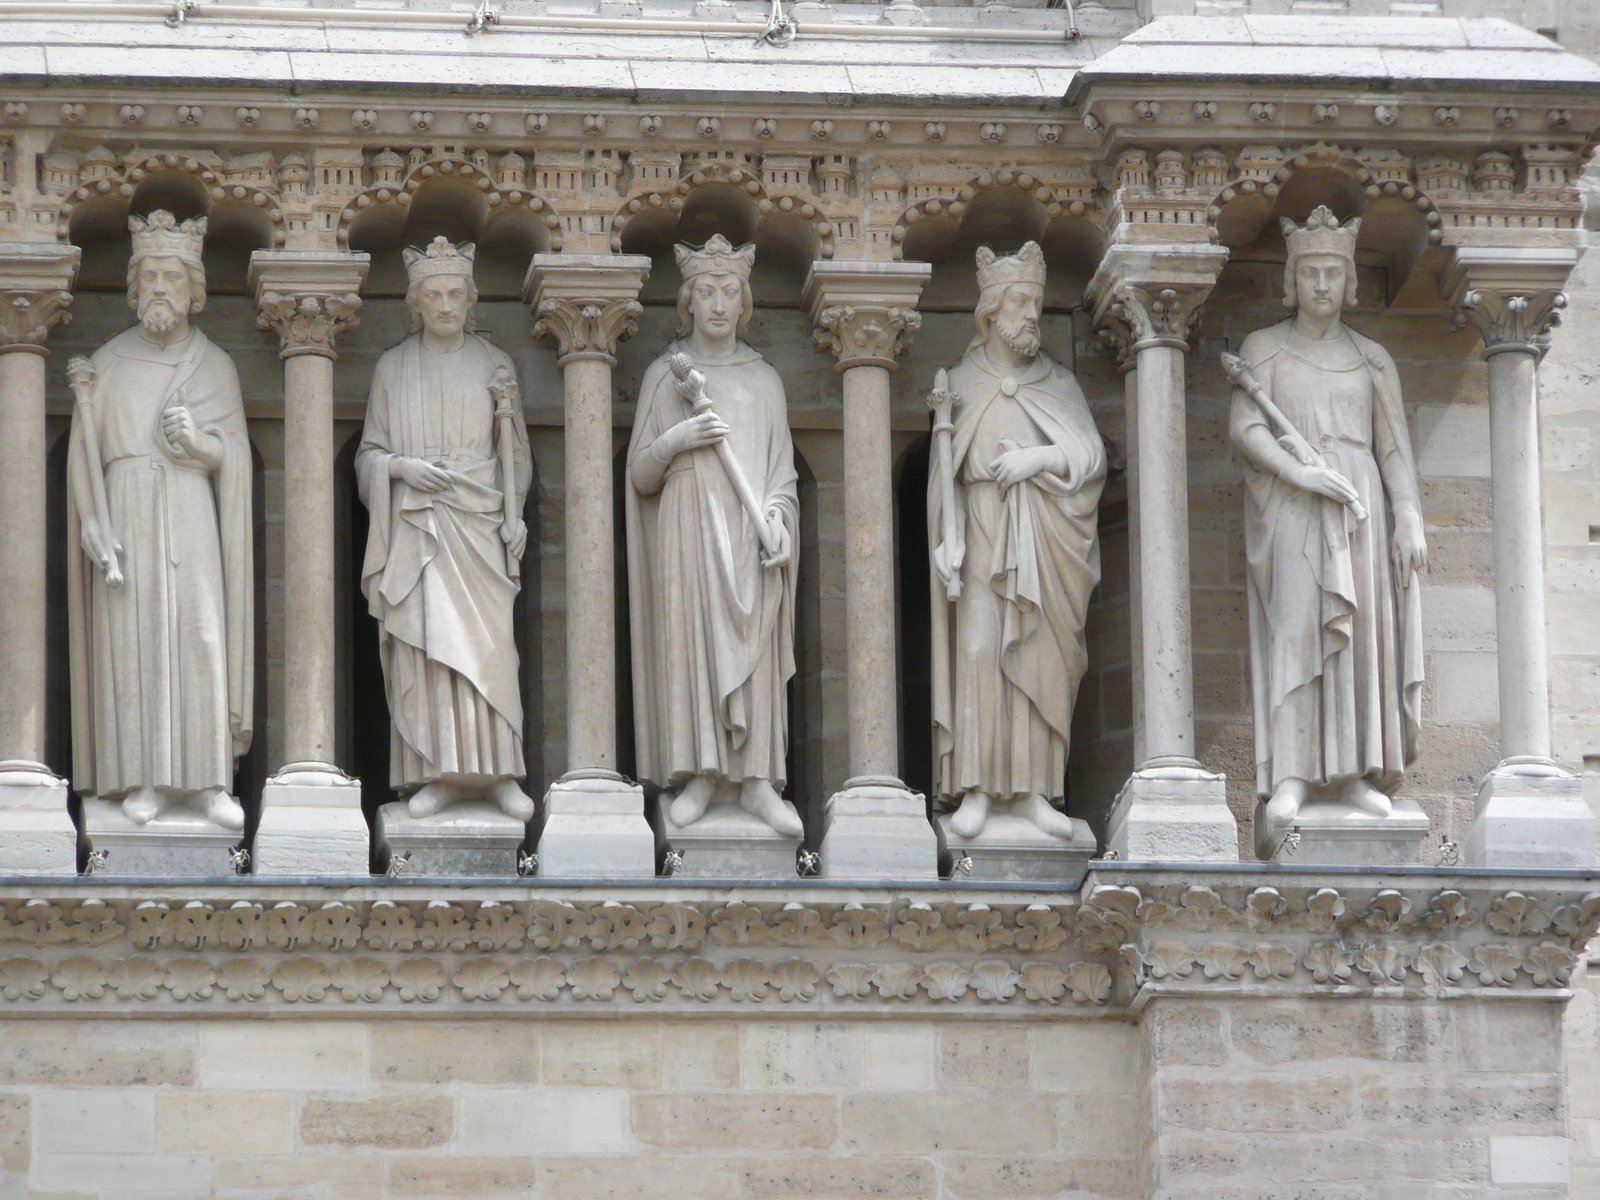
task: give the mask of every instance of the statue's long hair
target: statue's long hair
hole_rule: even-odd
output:
[[[981,294],[974,312],[976,331],[965,352],[970,353],[980,347],[987,345],[995,316],[999,310],[1012,284],[1006,284],[985,289]]]

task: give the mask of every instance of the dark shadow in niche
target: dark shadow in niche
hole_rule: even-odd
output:
[[[819,543],[815,476],[798,448],[793,456],[798,478],[800,542],[796,590],[795,635],[796,673],[788,685],[789,731],[785,769],[787,783],[781,795],[795,804],[807,831],[805,845],[813,850],[821,843],[824,800],[823,781],[822,656]],[[637,778],[637,725],[635,720],[625,515],[626,449],[624,445],[613,458],[616,625],[617,769],[631,780]],[[658,805],[647,802],[646,811],[653,828],[660,822]],[[649,787],[647,796],[654,797],[658,790]]]
[[[363,813],[372,828],[378,808],[401,798],[390,782],[391,725],[379,645],[379,627],[361,590],[361,571],[370,528],[369,512],[359,496],[354,461],[362,438],[358,431],[348,438],[335,460],[335,572],[342,585],[336,588],[336,686],[338,694],[335,743],[339,750],[341,768],[360,779]],[[539,596],[541,551],[538,518],[539,482],[536,464],[522,515],[529,529],[522,565],[522,586],[513,608],[514,650],[518,657],[524,711],[523,729],[526,790],[537,799],[544,787],[541,662],[530,658],[529,646],[542,646]],[[374,858],[374,872],[381,873]]]
[[[69,551],[67,525],[67,464],[69,433],[66,419],[54,419],[47,460],[46,569],[47,607],[46,714],[45,763],[61,777],[72,779],[71,682],[67,573]],[[233,787],[247,813],[247,823],[242,843],[248,844],[259,820],[261,790],[268,774],[267,741],[267,690],[265,472],[262,456],[252,440],[252,549],[254,584],[252,739],[250,750],[238,760]],[[76,792],[73,796],[74,819],[79,818]]]
[[[901,735],[900,752],[902,778],[910,790],[932,797],[933,768],[931,672],[931,622],[927,520],[927,493],[931,438],[923,434],[904,451],[897,462],[896,512],[898,561],[897,582],[898,599],[897,646],[900,686]]]

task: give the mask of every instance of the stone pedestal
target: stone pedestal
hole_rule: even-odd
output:
[[[375,830],[380,866],[401,877],[516,878],[519,847],[527,840],[527,825],[503,813],[498,806],[486,800],[464,800],[426,818],[411,818],[403,801],[381,806]]]
[[[977,838],[963,838],[949,828],[953,813],[938,814],[936,824],[941,872],[954,879],[1019,881],[1058,884],[1071,889],[1080,885],[1097,850],[1097,841],[1086,822],[1073,818],[1074,836],[1068,841],[1044,832],[1027,820],[1008,811],[997,810],[990,813],[983,832]],[[966,869],[958,865],[967,860]]]
[[[1114,804],[1108,827],[1107,846],[1120,860],[1137,862],[1222,861],[1238,858],[1238,827],[1226,802],[1226,777],[1189,766],[1149,766],[1134,773],[1124,785]]]
[[[361,808],[360,783],[320,764],[290,764],[268,779],[263,787],[261,816],[252,851],[252,872],[257,875],[301,875],[358,876],[369,874],[369,830]]]
[[[1332,800],[1309,800],[1291,824],[1267,828],[1263,803],[1256,808],[1256,851],[1262,860],[1310,864],[1377,866],[1419,864],[1429,833],[1429,820],[1416,801],[1397,797],[1389,817],[1376,817]],[[1300,836],[1297,843],[1289,843],[1289,835],[1297,830]]]
[[[545,796],[546,819],[539,842],[539,876],[546,878],[629,878],[652,877],[656,874],[656,838],[644,816],[643,789],[610,771],[574,771],[552,784]]]
[[[1506,763],[1483,778],[1476,799],[1476,815],[1464,847],[1464,861],[1469,865],[1511,869],[1531,867],[1591,867],[1595,865],[1595,817],[1583,795],[1583,780],[1548,763],[1530,764]],[[1540,773],[1529,772],[1529,764],[1540,769]]]
[[[69,788],[67,781],[31,763],[0,763],[0,875],[76,875],[78,833],[69,815],[67,805]]]
[[[826,810],[826,828],[820,848],[820,875],[827,878],[865,880],[935,880],[938,876],[938,837],[927,817],[925,798],[906,789],[897,779],[856,778],[847,781],[844,788],[829,799]]]
[[[683,862],[672,870],[673,878],[700,879],[790,879],[797,875],[797,855],[802,838],[781,834],[734,803],[711,805],[700,819],[684,829],[673,824],[663,804],[661,827],[664,846],[681,854]],[[794,805],[784,802],[793,811]]]
[[[82,803],[82,837],[89,853],[105,852],[105,861],[94,868],[97,873],[111,876],[219,878],[236,874],[230,854],[244,838],[241,832],[226,830],[186,805],[173,805],[145,825],[137,825],[125,816],[120,803],[86,796]]]

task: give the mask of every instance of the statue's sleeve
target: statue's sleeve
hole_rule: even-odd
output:
[[[646,370],[641,384],[633,428],[630,437],[627,462],[630,483],[640,495],[652,495],[660,490],[667,464],[647,460],[655,441],[667,427],[669,418],[661,391],[669,375],[666,360],[662,358],[651,364]]]

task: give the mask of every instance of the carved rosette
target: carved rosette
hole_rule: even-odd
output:
[[[0,285],[0,352],[17,348],[42,348],[52,328],[71,321],[72,292],[62,289],[11,289]]]
[[[340,294],[296,293],[267,290],[259,298],[257,325],[260,330],[276,330],[280,339],[280,355],[286,358],[303,354],[318,354],[331,358],[336,357],[335,346],[338,336],[360,324],[357,314],[363,301],[355,292]]]
[[[1483,288],[1471,288],[1462,295],[1454,319],[1455,328],[1460,328],[1470,323],[1482,336],[1485,356],[1508,350],[1541,353],[1547,348],[1550,333],[1559,323],[1567,302],[1566,294],[1553,289],[1527,293],[1505,292]]]
[[[534,338],[549,337],[556,341],[561,361],[576,356],[600,356],[615,365],[615,353],[619,343],[637,332],[636,318],[642,314],[642,305],[634,299],[618,299],[600,303],[579,301],[565,298],[547,298],[539,302],[533,332]]]
[[[1146,345],[1164,345],[1186,350],[1188,336],[1198,320],[1209,289],[1200,287],[1142,287],[1126,284],[1119,288],[1108,313],[1107,331],[1122,355]]]
[[[900,306],[867,306],[838,304],[826,306],[818,315],[813,335],[818,349],[830,352],[838,358],[840,370],[855,365],[872,365],[895,369],[895,359],[904,354],[912,342],[911,334],[920,328],[921,314],[916,309]]]

